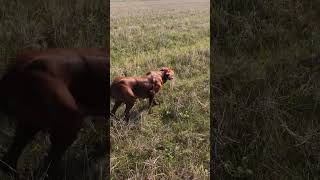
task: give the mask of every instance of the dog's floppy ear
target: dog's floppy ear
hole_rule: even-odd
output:
[[[171,69],[167,67],[162,67],[160,70],[160,71],[169,72]]]
[[[164,72],[165,79],[172,80],[173,78],[173,72],[170,68],[166,67],[163,67],[159,70]]]

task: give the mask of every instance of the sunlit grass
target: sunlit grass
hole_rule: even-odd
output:
[[[116,76],[126,74],[130,76],[135,75],[142,75],[151,70],[156,70],[164,66],[168,66],[174,68],[176,79],[172,82],[167,82],[158,97],[162,105],[154,107],[152,113],[148,114],[145,101],[138,101],[133,109],[129,126],[115,120],[111,131],[111,143],[112,147],[111,162],[111,173],[113,179],[187,179],[191,178],[200,179],[208,179],[209,175],[209,53],[209,1],[181,1],[171,2],[149,1],[142,5],[140,2],[130,1],[122,4],[111,3],[111,80]],[[123,111],[123,106],[116,115],[121,118]],[[126,7],[138,7],[136,8],[126,9]]]

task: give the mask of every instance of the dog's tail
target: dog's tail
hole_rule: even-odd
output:
[[[113,100],[115,98],[116,90],[117,92],[117,87],[116,87],[118,83],[118,78],[115,78],[111,84],[110,87],[110,96]]]
[[[109,90],[110,94],[110,98],[113,99],[114,99],[114,91],[113,93],[114,89],[114,83],[112,82],[110,86],[110,92]]]
[[[111,94],[117,90],[119,85],[119,84],[123,83],[122,79],[127,76],[117,76],[119,77],[115,77],[112,82],[110,86],[110,94]]]

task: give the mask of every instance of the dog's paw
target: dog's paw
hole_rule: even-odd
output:
[[[153,103],[153,105],[160,105],[160,103],[158,101],[154,100]]]

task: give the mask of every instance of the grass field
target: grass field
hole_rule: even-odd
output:
[[[0,70],[1,77],[5,72],[11,58],[15,56],[17,52],[23,49],[30,49],[53,48],[58,47],[62,48],[69,47],[106,47],[109,42],[107,38],[107,19],[109,15],[107,9],[107,1],[103,0],[56,0],[44,1],[40,0],[28,1],[20,1],[0,0]],[[101,124],[96,126],[97,133],[91,128],[90,121],[86,121],[77,141],[68,150],[65,157],[63,174],[66,179],[90,179],[95,180],[100,179],[104,179],[103,174],[107,171],[106,164],[109,161],[105,154],[106,150],[105,131],[102,131],[105,124]],[[26,148],[18,162],[18,171],[31,179],[38,179],[37,174],[33,174],[34,169],[41,166],[42,159],[47,155],[47,149],[50,144],[48,136],[44,133],[40,133],[35,138]],[[14,120],[1,116],[0,123],[0,158],[6,152],[13,139],[14,133]],[[0,179],[14,179],[0,172]]]
[[[218,179],[318,179],[319,175],[320,148],[319,97],[319,64],[320,60],[319,56],[320,48],[319,1],[310,1],[290,0],[286,1],[268,0],[252,0],[236,1],[230,0],[220,1],[214,0],[212,9],[213,21],[214,52],[213,63],[214,71],[211,75],[213,84],[212,89],[213,96],[214,122],[213,128],[214,140],[215,173]]]
[[[167,65],[175,70],[175,81],[167,82],[158,97],[161,104],[153,109],[151,114],[148,114],[146,106],[147,102],[142,100],[137,102],[133,109],[129,125],[125,125],[124,123],[113,118],[114,123],[111,129],[111,171],[112,179],[209,179],[209,62],[209,40],[210,36],[209,25],[209,1],[205,0],[151,1],[127,1],[111,1],[111,80],[116,76],[125,74],[129,76],[142,75],[151,70],[156,70]],[[122,117],[123,107],[117,113],[117,117]]]

